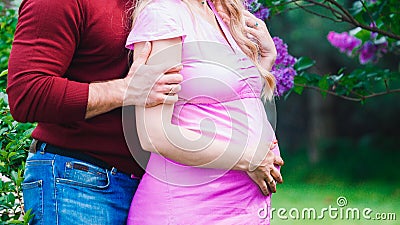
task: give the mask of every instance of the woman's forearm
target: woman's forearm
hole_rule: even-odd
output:
[[[266,142],[264,146],[246,146],[246,142],[241,145],[234,144],[203,135],[197,132],[171,124],[171,118],[173,105],[162,105],[150,108],[136,107],[136,120],[140,142],[143,148],[148,151],[155,152],[175,161],[186,165],[213,168],[241,170],[247,171],[255,168],[265,157],[269,149]]]

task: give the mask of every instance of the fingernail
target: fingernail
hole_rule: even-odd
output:
[[[273,143],[276,144],[278,143],[278,140],[274,140]]]

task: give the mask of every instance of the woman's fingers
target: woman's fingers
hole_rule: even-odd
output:
[[[274,180],[278,182],[279,183],[283,183],[283,179],[281,174],[278,169],[274,167],[270,172],[270,173]]]
[[[260,38],[260,32],[257,30],[251,27],[245,27],[245,29],[246,33],[251,35],[252,36],[257,39],[257,42]]]
[[[270,175],[269,174],[265,180],[266,184],[271,192],[274,193],[276,193],[276,180],[275,182],[274,178]]]
[[[268,195],[270,192],[269,188],[266,182],[263,177],[264,176],[259,176],[261,175],[256,173],[258,172],[247,172],[247,173],[250,177],[259,187],[261,191],[264,195]]]

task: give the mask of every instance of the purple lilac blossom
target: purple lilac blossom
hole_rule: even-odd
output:
[[[334,46],[340,49],[341,52],[345,52],[348,56],[352,56],[354,54],[359,54],[359,60],[361,64],[366,64],[371,62],[375,64],[382,55],[387,52],[388,43],[384,37],[377,40],[378,34],[371,31],[370,39],[362,44],[362,41],[353,36],[349,32],[338,33],[331,31],[327,37],[328,41]],[[371,23],[371,27],[377,26],[373,23]],[[356,52],[354,49],[359,47]]]
[[[295,70],[291,67],[286,67],[288,68],[284,68],[274,71],[273,69],[273,73],[276,78],[276,91],[275,95],[280,96],[281,96],[287,91],[293,88],[294,84],[294,78],[297,74]]]
[[[261,6],[258,11],[257,11],[253,14],[258,18],[264,21],[265,20],[267,20],[269,16],[270,12],[268,8],[263,6]]]
[[[262,4],[257,1],[259,0],[246,0],[245,3],[246,8],[251,12],[258,18],[264,21],[264,20],[268,19],[270,12],[270,10]]]
[[[296,59],[288,53],[287,46],[283,41],[283,40],[277,37],[273,37],[274,42],[277,50],[277,57],[274,65],[271,72],[275,76],[276,82],[276,95],[281,96],[287,91],[293,88],[294,82],[294,78],[297,74],[293,67],[296,62]]]
[[[377,47],[370,41],[368,41],[361,47],[360,52],[359,59],[361,64],[365,64],[369,62],[370,61],[372,61],[375,56],[375,51],[376,53]]]
[[[371,62],[376,63],[380,57],[382,57],[383,54],[387,52],[387,42],[382,43],[380,44],[376,44],[371,41],[368,41],[364,43],[364,45],[360,48],[359,53],[359,60],[361,64],[365,64]]]
[[[361,40],[355,37],[350,35],[346,32],[341,33],[337,33],[332,31],[328,34],[327,38],[330,43],[335,47],[339,48],[341,52],[343,52],[347,53],[347,55],[351,56],[353,51],[356,47],[360,46],[362,42]]]
[[[365,64],[370,62],[374,63],[378,62],[378,59],[383,56],[383,54],[387,52],[388,43],[386,39],[387,38],[381,37],[378,41],[378,33],[374,32],[371,32],[370,39],[370,40],[365,42],[361,47],[359,50],[359,60],[361,64]],[[374,22],[370,24],[370,27],[376,27],[376,25]]]

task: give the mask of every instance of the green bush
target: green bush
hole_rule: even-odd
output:
[[[16,25],[17,23],[17,13],[15,9],[11,9],[5,8],[4,3],[0,1],[0,58],[0,72],[7,69],[8,61],[9,56],[10,52]],[[0,89],[2,92],[6,85],[6,80],[5,73],[0,74]]]
[[[0,73],[0,161],[0,214],[0,224],[28,224],[29,219],[33,216],[29,212],[23,213],[23,206],[21,184],[23,180],[24,163],[26,158],[30,142],[30,136],[35,124],[25,124],[14,121],[10,113],[6,94],[5,93],[8,60],[16,24],[17,22],[17,13],[15,9],[11,9],[5,8],[3,3],[0,3]]]
[[[21,184],[23,180],[24,162],[26,158],[30,140],[30,135],[35,125],[27,123],[26,124],[15,122],[10,114],[5,94],[0,92],[2,95],[0,101],[0,169],[0,173],[2,176],[0,183],[1,194],[0,195],[0,202],[1,222],[5,224],[17,224],[23,222],[18,220],[24,217],[26,222],[30,216],[30,212],[23,216],[22,205],[22,195]]]

